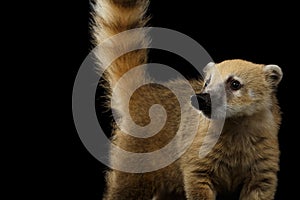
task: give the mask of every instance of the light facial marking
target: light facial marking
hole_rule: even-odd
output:
[[[250,89],[248,93],[251,98],[254,98],[255,96],[254,92]]]
[[[241,97],[242,95],[240,91],[239,90],[237,91],[233,91],[234,95],[237,97]]]

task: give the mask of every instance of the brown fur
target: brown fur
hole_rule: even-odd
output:
[[[170,141],[177,132],[181,118],[186,119],[186,124],[190,125],[188,121],[192,118],[197,118],[200,122],[197,134],[191,145],[182,157],[165,168],[152,172],[136,174],[127,173],[115,170],[108,171],[106,176],[107,186],[104,198],[108,200],[147,199],[215,199],[218,194],[228,193],[238,190],[241,186],[240,199],[245,200],[255,199],[264,200],[274,199],[277,183],[277,172],[279,168],[279,151],[277,135],[281,120],[279,108],[276,97],[276,87],[280,80],[273,79],[274,71],[265,69],[265,65],[256,64],[241,60],[229,60],[216,65],[221,77],[225,80],[232,75],[239,77],[244,83],[238,95],[226,88],[228,110],[228,115],[219,140],[210,152],[203,158],[199,158],[199,149],[207,132],[210,120],[190,106],[190,102],[186,102],[186,106],[181,108],[175,95],[168,88],[154,84],[148,84],[135,91],[130,101],[129,108],[132,119],[137,125],[144,126],[151,122],[148,113],[152,104],[160,104],[165,108],[168,117],[165,125],[161,131],[154,136],[145,139],[141,138],[135,138],[124,133],[117,127],[114,129],[112,142],[125,150],[133,152],[150,152],[160,149]],[[144,26],[148,18],[144,16],[148,4],[147,0],[97,0],[97,4],[102,7],[95,12],[95,38],[96,44],[101,43],[104,39],[127,29]],[[134,67],[147,62],[147,50],[139,50],[124,55],[115,61],[105,73],[106,77],[112,89],[123,74]],[[178,79],[167,84],[175,86],[178,90],[186,88],[186,83]],[[204,91],[203,81],[191,80],[194,90]],[[147,38],[138,37],[139,42],[148,42]],[[138,74],[148,80],[147,75],[142,71]],[[123,104],[114,108],[122,112]],[[104,57],[110,55],[98,55],[100,60]],[[123,86],[130,89],[132,83]],[[123,93],[119,91],[118,96],[122,98]],[[185,142],[186,138],[182,137],[181,143]],[[124,162],[121,157],[116,162]],[[185,111],[180,114],[180,109]],[[190,95],[187,91],[185,95]]]

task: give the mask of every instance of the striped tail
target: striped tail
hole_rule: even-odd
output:
[[[94,32],[94,42],[96,46],[100,44],[110,37],[130,29],[144,27],[148,21],[149,17],[146,16],[146,12],[148,7],[149,1],[147,0],[95,0],[94,13],[93,17],[94,21],[93,34]],[[147,49],[141,49],[139,50],[132,51],[121,56],[114,60],[106,70],[104,76],[110,84],[110,88],[113,88],[119,79],[121,77],[129,70],[139,65],[147,63]],[[118,50],[114,46],[114,51],[122,51],[122,49],[126,49],[130,45],[140,45],[147,47],[149,43],[149,39],[147,39],[145,32],[139,32],[134,35],[127,35],[127,37],[130,41],[126,43],[122,39],[122,44],[117,45]],[[101,63],[105,62],[105,60],[112,60],[113,53],[108,51],[96,52],[96,56]],[[105,70],[100,67],[100,71]],[[136,44],[132,44],[133,41]]]

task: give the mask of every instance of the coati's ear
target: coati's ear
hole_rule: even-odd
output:
[[[283,75],[282,71],[280,67],[276,65],[266,65],[263,67],[263,71],[264,71],[266,76],[266,80],[270,83],[272,87],[276,88],[279,83],[281,80]]]
[[[214,66],[215,66],[215,63],[214,62],[210,62],[204,67],[203,71],[205,74],[209,73],[207,72],[211,70],[210,69]]]

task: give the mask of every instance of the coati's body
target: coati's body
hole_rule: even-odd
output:
[[[205,68],[206,74],[205,82],[196,80],[190,82],[197,94],[201,112],[197,111],[187,100],[182,108],[173,93],[165,87],[154,84],[145,85],[135,91],[130,99],[129,105],[122,105],[122,99],[126,94],[126,89],[131,90],[135,79],[128,80],[121,90],[116,90],[115,95],[119,97],[117,103],[112,104],[122,119],[122,114],[128,106],[131,118],[137,125],[144,126],[151,122],[147,111],[154,104],[160,104],[165,108],[167,115],[166,124],[160,132],[149,138],[136,138],[124,133],[118,128],[114,129],[113,143],[125,150],[139,153],[152,152],[161,148],[172,140],[177,131],[181,119],[189,125],[194,126],[188,123],[189,119],[198,119],[199,127],[196,135],[192,143],[185,153],[177,160],[168,166],[153,172],[141,173],[127,173],[116,170],[107,171],[107,186],[104,198],[108,200],[135,199],[215,199],[217,195],[230,193],[240,189],[240,200],[255,199],[274,199],[277,183],[277,172],[279,168],[279,151],[277,135],[281,119],[276,97],[276,87],[282,76],[282,72],[278,66],[256,64],[241,60],[229,60],[215,65],[210,64]],[[144,0],[97,0],[98,8],[95,15],[95,41],[100,44],[106,38],[131,28],[143,27],[146,22],[144,15],[148,2]],[[215,91],[220,85],[224,86],[227,98],[226,113],[226,118],[222,132],[217,142],[206,156],[199,156],[199,150],[202,145],[211,121],[209,117],[211,113],[207,113],[206,104],[201,102],[205,98],[203,94]],[[110,85],[110,88],[114,88],[119,79],[130,69],[147,62],[147,50],[137,50],[124,55],[111,64],[110,68],[105,72],[105,76]],[[180,89],[187,87],[185,82],[177,80],[167,83]],[[137,43],[147,43],[148,41],[143,33],[134,36]],[[145,79],[150,79],[144,70],[134,72],[136,76]],[[110,54],[105,55],[97,55],[100,61],[107,58]],[[127,130],[131,130],[130,126],[126,124],[126,120],[121,120]],[[221,78],[215,78],[215,68],[218,72]],[[180,141],[183,145],[187,141],[184,136]],[[190,95],[190,93],[183,90],[183,95]],[[121,157],[114,163],[123,162]]]

